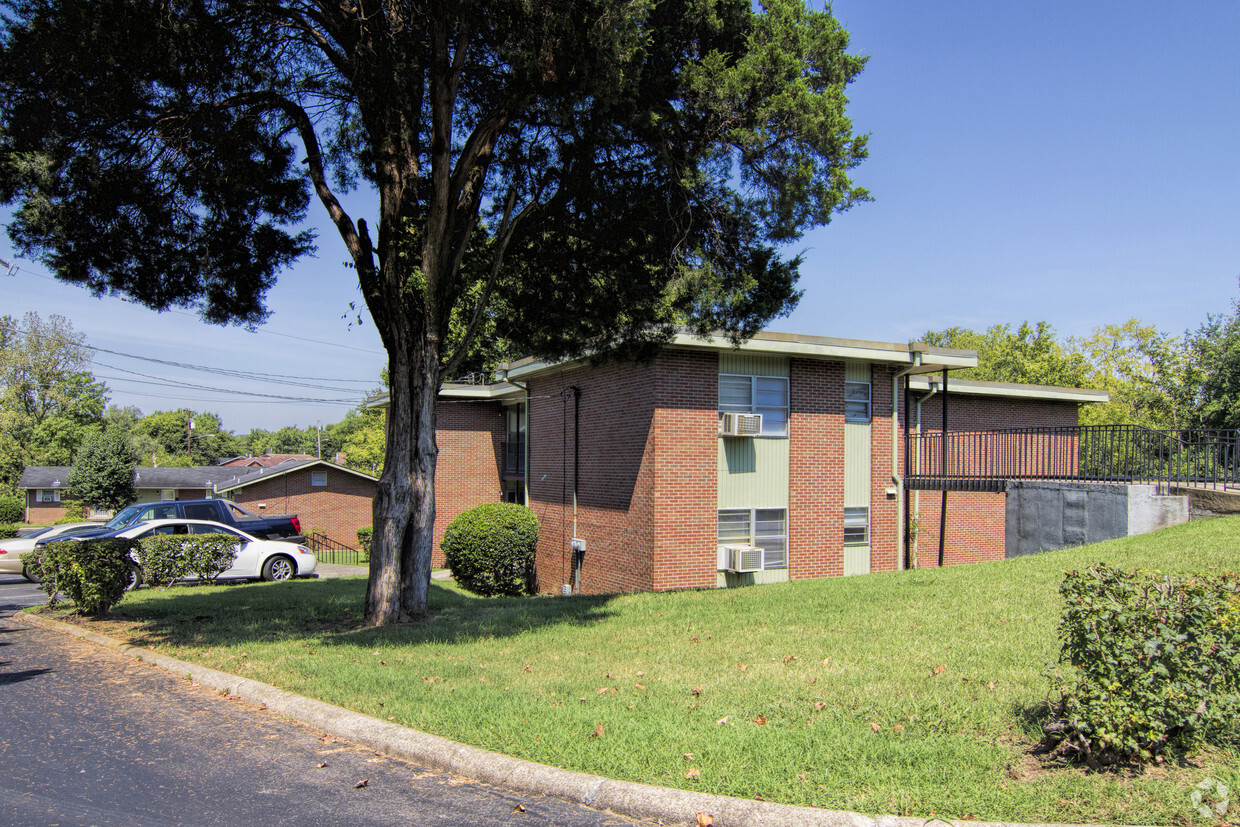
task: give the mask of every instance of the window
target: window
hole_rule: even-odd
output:
[[[61,502],[60,490],[56,489],[46,490],[40,489],[36,493],[36,502],[42,503]]]
[[[525,505],[524,488],[523,482],[519,480],[506,480],[503,485],[503,502]]]
[[[787,569],[787,525],[785,509],[728,509],[718,511],[718,544],[723,545],[751,545],[764,549],[763,569]]]
[[[321,471],[319,472],[312,472],[311,481],[311,485],[314,487],[326,487],[327,483],[327,475],[326,471]]]
[[[869,507],[844,507],[844,545],[848,546],[859,545],[869,545]]]
[[[844,385],[845,395],[845,421],[871,422],[871,384],[867,382],[858,382],[846,381]]]
[[[788,435],[788,379],[784,377],[756,376],[721,374],[719,378],[719,411],[762,414],[761,436],[783,437]]]
[[[229,536],[240,539],[240,535],[233,531],[223,526],[215,525],[204,525],[198,524],[189,526],[190,533],[196,535],[202,535],[219,534]]]
[[[136,522],[142,522],[155,519],[177,518],[176,506],[172,505],[162,505],[146,509],[139,517]]]
[[[214,520],[219,516],[214,506],[209,504],[196,504],[184,506],[184,516],[188,519]]]
[[[177,498],[175,489],[161,489],[161,501],[175,501]]]

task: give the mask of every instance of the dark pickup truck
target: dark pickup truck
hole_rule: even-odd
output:
[[[204,499],[202,500],[168,501],[135,504],[124,508],[106,523],[97,527],[73,530],[57,535],[56,540],[102,536],[123,530],[138,523],[156,519],[177,518],[215,521],[235,528],[257,538],[301,542],[305,540],[301,533],[300,521],[296,515],[259,516],[226,499]]]

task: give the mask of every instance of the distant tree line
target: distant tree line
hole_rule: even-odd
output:
[[[96,380],[90,369],[92,357],[83,335],[65,318],[54,314],[45,319],[32,311],[19,318],[0,315],[0,495],[15,494],[24,466],[75,466],[80,456],[95,464],[100,451],[139,466],[182,467],[214,464],[229,457],[275,453],[304,453],[329,459],[342,452],[349,467],[376,475],[383,467],[383,411],[360,408],[349,411],[341,421],[318,427],[287,426],[275,431],[256,429],[240,436],[227,429],[217,414],[185,408],[144,414],[138,407],[109,405],[107,384]]]

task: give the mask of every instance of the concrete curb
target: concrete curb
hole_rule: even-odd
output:
[[[779,804],[638,784],[565,770],[499,754],[400,726],[258,682],[173,658],[63,622],[28,612],[15,612],[11,618],[101,645],[206,687],[235,696],[357,744],[411,762],[522,793],[550,796],[630,817],[668,824],[697,825],[697,813],[712,813],[715,827],[922,827],[949,825],[953,827],[1071,827],[1067,825],[1024,824],[882,816],[876,818],[856,813]]]

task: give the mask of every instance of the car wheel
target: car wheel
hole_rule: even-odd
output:
[[[296,565],[292,559],[282,555],[277,555],[268,559],[263,566],[262,579],[270,581],[284,581],[292,579],[296,572]]]
[[[139,588],[143,585],[143,578],[141,568],[135,564],[128,565],[124,576],[124,587],[125,591],[135,590]]]
[[[36,584],[40,584],[42,582],[40,578],[32,574],[29,569],[23,566],[22,571],[22,576],[29,581]]]

